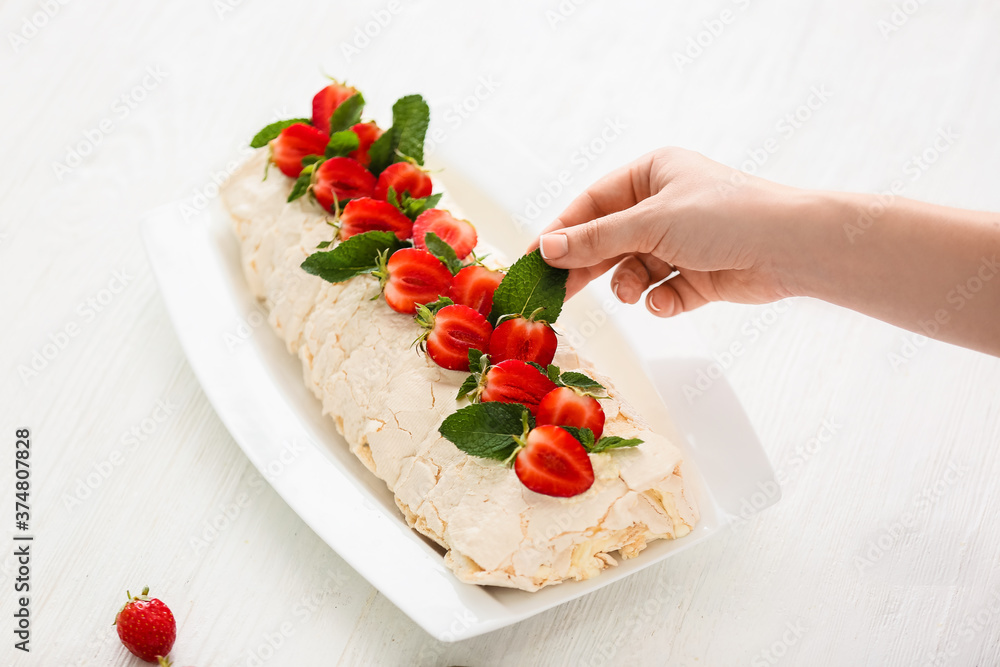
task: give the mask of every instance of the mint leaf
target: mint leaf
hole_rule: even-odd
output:
[[[439,296],[436,300],[423,306],[433,313],[447,306],[452,305],[455,303],[451,298]]]
[[[443,193],[438,193],[422,198],[414,198],[410,196],[409,192],[405,191],[399,201],[393,202],[399,210],[411,219],[415,221],[418,216],[425,211],[434,208],[440,200]]]
[[[517,446],[515,438],[523,435],[527,410],[523,405],[514,403],[488,402],[469,405],[455,412],[445,419],[439,428],[439,432],[461,450],[471,455],[503,461],[513,453]]]
[[[370,145],[368,153],[370,160],[369,165],[369,169],[373,175],[377,178],[384,169],[394,162],[395,154],[394,132],[391,127]]]
[[[489,358],[487,354],[475,348],[470,348],[468,351],[468,360],[469,358],[470,371],[474,373],[483,373],[487,371],[489,366]]]
[[[433,232],[426,232],[424,239],[424,243],[428,251],[444,263],[445,265],[453,275],[457,274],[462,267],[462,263],[458,258],[453,248],[436,234]]]
[[[317,245],[317,249],[322,249],[326,248],[332,244],[333,244],[333,241],[323,241]]]
[[[330,131],[331,135],[340,131],[346,130],[360,122],[362,112],[365,102],[361,93],[356,93],[342,102],[334,111],[331,116],[330,123]]]
[[[489,320],[494,326],[498,319],[505,315],[517,315],[526,317],[539,308],[544,308],[541,318],[550,323],[555,322],[562,308],[566,293],[567,270],[551,267],[541,258],[540,250],[536,250],[523,256],[511,266],[494,293],[493,305]]]
[[[559,386],[560,380],[559,381],[560,372],[559,367],[553,364],[549,364],[547,368],[543,371],[551,381]]]
[[[585,449],[589,452],[591,451],[594,445],[594,435],[592,430],[588,428],[580,428],[561,425],[560,427],[568,432],[583,445]]]
[[[278,137],[282,130],[296,123],[310,124],[310,119],[306,118],[296,118],[287,120],[277,121],[266,126],[262,129],[251,139],[250,146],[253,148],[259,148],[265,146],[271,141]]]
[[[404,156],[411,158],[419,165],[423,165],[423,155],[425,135],[429,125],[429,107],[422,97],[418,94],[401,97],[392,107],[393,119],[392,136],[393,148]],[[404,159],[398,156],[394,156],[394,162]]]
[[[305,166],[295,182],[286,202],[292,202],[306,194],[311,183],[312,179],[312,175],[316,167],[316,163]]]
[[[618,436],[604,436],[595,444],[592,443],[588,450],[591,453],[600,453],[608,450],[636,446],[643,442],[641,439],[635,438],[626,439]]]
[[[477,390],[479,383],[479,379],[474,375],[470,374],[463,382],[456,397],[456,400],[460,400]],[[470,354],[472,351],[470,348]]]
[[[369,273],[377,268],[379,261],[379,254],[383,252],[390,254],[403,247],[405,243],[399,240],[394,233],[382,231],[371,231],[353,235],[330,250],[315,253],[306,258],[301,267],[309,274],[318,276],[332,283],[342,282],[358,275]]]
[[[605,387],[590,377],[583,373],[572,371],[561,373],[557,382],[563,386],[571,387],[588,393],[601,392],[605,391]]]
[[[359,145],[359,139],[356,133],[350,130],[343,130],[331,134],[330,138],[325,151],[326,158],[347,156],[351,152],[358,149]]]

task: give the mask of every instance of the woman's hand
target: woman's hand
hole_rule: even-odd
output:
[[[624,303],[636,303],[647,289],[646,308],[664,318],[716,301],[764,303],[790,296],[812,296],[859,311],[924,335],[1000,355],[1000,214],[941,207],[895,196],[842,193],[795,189],[752,177],[685,150],[664,147],[599,180],[573,202],[539,237],[543,257],[550,265],[570,269],[567,288],[569,296],[617,265],[611,280],[614,292]]]
[[[571,269],[567,292],[572,295],[617,264],[612,280],[614,294],[625,303],[635,304],[647,288],[656,285],[646,296],[647,309],[664,318],[696,308],[708,302],[721,300],[745,303],[765,303],[796,294],[795,279],[787,270],[784,254],[797,251],[787,236],[794,212],[797,190],[752,177],[712,161],[695,152],[666,147],[646,155],[591,185],[539,237],[543,256],[551,266]],[[677,275],[663,283],[676,267]]]

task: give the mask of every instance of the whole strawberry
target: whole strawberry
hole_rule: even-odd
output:
[[[124,646],[133,654],[146,662],[155,663],[161,657],[165,657],[173,646],[176,636],[176,624],[173,614],[165,604],[158,599],[148,597],[149,588],[145,586],[140,596],[133,597],[127,590],[128,600],[118,612],[115,619],[118,634]]]

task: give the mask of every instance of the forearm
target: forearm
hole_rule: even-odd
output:
[[[887,199],[880,196],[808,191],[790,205],[794,213],[789,216],[788,247],[782,251],[797,294],[820,298],[928,336],[1000,356],[1000,214],[954,209],[898,198]]]

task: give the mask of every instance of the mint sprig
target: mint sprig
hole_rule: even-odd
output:
[[[393,163],[395,155],[395,146],[393,138],[393,133],[391,128],[381,135],[373,142],[369,148],[368,153],[370,160],[369,165],[369,169],[374,176],[378,177],[384,169]]]
[[[349,129],[356,124],[360,122],[365,101],[361,93],[356,93],[338,105],[332,114],[330,120],[330,131],[331,135],[338,132]]]
[[[404,191],[401,195],[397,195],[393,187],[390,186],[387,197],[388,201],[409,218],[414,221],[422,213],[435,207],[442,197],[443,193],[438,193],[422,198],[415,198],[411,197],[408,191]]]
[[[420,94],[401,97],[393,106],[393,123],[392,132],[396,151],[404,156],[412,159],[419,165],[423,165],[424,142],[429,123],[429,106]]]
[[[588,428],[580,428],[568,426],[559,426],[568,432],[582,444],[588,453],[602,453],[609,450],[636,446],[642,444],[643,440],[636,438],[630,438],[628,439],[617,436],[605,436],[595,443],[594,433]]]
[[[318,163],[312,162],[304,167],[299,176],[294,183],[286,202],[291,202],[303,196],[307,193],[309,188],[312,183],[312,177]]]
[[[421,95],[408,95],[397,100],[392,109],[393,119],[393,126],[384,132],[369,148],[369,170],[377,177],[386,167],[395,162],[409,159],[423,166],[424,154],[424,142],[429,123],[429,107]]]
[[[624,438],[617,436],[604,436],[596,443],[591,445],[588,449],[588,453],[601,453],[609,450],[636,446],[643,443],[642,439],[635,438]],[[588,431],[590,429],[583,429]]]
[[[507,461],[518,448],[518,438],[523,438],[533,425],[533,419],[524,405],[513,403],[488,402],[469,405],[457,411],[445,419],[439,428],[441,435],[453,443],[461,450],[474,456],[502,461]]]
[[[424,243],[428,251],[440,260],[449,270],[454,276],[460,271],[463,265],[450,245],[433,232],[427,232],[424,237]]]
[[[358,136],[354,131],[348,129],[331,133],[325,152],[325,157],[329,158],[336,157],[343,157],[358,149],[360,144]]]
[[[370,231],[354,235],[337,245],[331,250],[313,253],[302,263],[301,268],[310,274],[318,276],[332,283],[342,282],[361,274],[370,273],[379,267],[380,256],[388,256],[397,250],[408,245],[391,232],[381,231]]]
[[[502,316],[517,316],[526,317],[542,308],[540,320],[551,323],[555,322],[562,308],[566,293],[567,270],[549,266],[541,257],[540,251],[537,249],[531,253],[525,255],[512,265],[494,293],[492,310],[488,319],[494,326]]]
[[[266,126],[262,129],[251,139],[250,146],[253,148],[259,148],[265,146],[271,141],[278,137],[282,130],[294,124],[300,123],[308,125],[311,124],[309,118],[296,118],[293,119],[277,121]]]
[[[541,370],[552,382],[561,387],[569,387],[574,389],[583,394],[592,395],[604,394],[606,390],[603,385],[584,373],[576,371],[570,371],[562,372],[558,366],[550,364],[547,368],[543,369],[537,364],[530,362]]]

